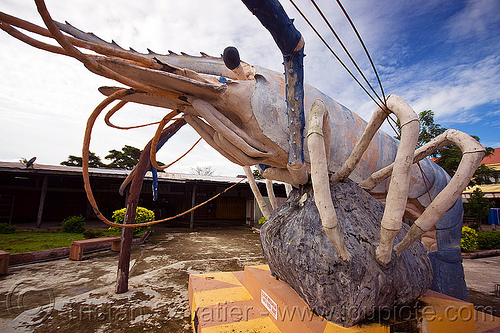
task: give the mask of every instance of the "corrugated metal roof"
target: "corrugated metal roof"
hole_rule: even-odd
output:
[[[217,176],[208,176],[189,174],[178,173],[164,172],[158,172],[158,179],[185,180],[191,181],[195,180],[204,181],[211,181],[231,183],[236,183],[242,179],[237,177]],[[151,171],[146,174],[146,177],[152,177]]]
[[[48,174],[82,174],[82,168],[59,165],[48,165],[35,163],[32,168],[27,169],[21,162],[6,162],[0,161],[0,170],[14,172],[24,172]],[[158,175],[159,180],[190,181],[200,181],[226,183],[236,183],[242,179],[237,177],[217,176],[206,176],[189,174],[165,172],[159,172]],[[103,168],[89,168],[89,174],[93,176],[114,177],[125,178],[130,172],[131,170]],[[151,172],[146,172],[146,178],[152,178]],[[255,180],[258,182],[264,182],[260,180]],[[246,179],[243,183],[248,182]]]
[[[5,170],[23,172],[47,173],[80,174],[82,173],[82,167],[74,167],[59,165],[51,165],[41,164],[35,163],[31,168],[26,168],[24,164],[20,162],[6,162],[0,161],[0,170]],[[96,168],[89,168],[89,172],[92,174],[113,175],[119,175],[125,177],[131,172],[128,170],[118,169]]]

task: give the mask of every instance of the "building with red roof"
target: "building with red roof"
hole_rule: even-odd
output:
[[[488,166],[497,169],[495,170],[500,170],[500,148],[495,148],[493,154],[486,156],[485,156],[481,162],[481,164],[484,164]]]
[[[482,185],[478,185],[468,188],[463,192],[462,197],[466,200],[470,197],[471,193],[477,188],[481,189],[481,191],[486,194],[484,195],[488,198],[495,204],[495,207],[500,207],[500,184],[499,179],[495,179],[492,177],[491,179],[494,184]],[[500,172],[500,148],[495,148],[493,153],[489,155],[484,157],[480,164],[483,164],[495,170]]]

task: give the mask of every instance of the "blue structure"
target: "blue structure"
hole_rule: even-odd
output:
[[[495,226],[500,224],[500,208],[491,208],[488,215],[488,224]]]
[[[300,165],[304,163],[303,143],[305,122],[304,107],[303,70],[304,44],[301,34],[295,27],[278,0],[242,0],[249,10],[258,18],[261,23],[271,34],[283,55],[285,68],[287,110],[290,135],[290,139],[289,165]]]
[[[156,201],[158,197],[158,173],[157,169],[152,166],[151,161],[150,164],[153,178],[152,183],[153,201]],[[175,133],[172,133],[172,134],[168,136],[157,144],[156,151],[157,153],[163,146]]]

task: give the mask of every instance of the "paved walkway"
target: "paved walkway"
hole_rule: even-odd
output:
[[[500,297],[497,297],[495,287],[496,284],[500,284],[500,256],[483,258],[473,259],[464,259],[463,263],[470,300],[478,310],[494,314],[498,317],[500,317]]]
[[[473,259],[464,259],[463,264],[468,288],[484,294],[493,294],[495,291],[495,284],[500,284],[500,255],[495,257]]]
[[[262,255],[258,236],[245,228],[203,230],[199,232],[167,229],[160,226],[155,230],[147,243],[133,248],[131,266],[130,291],[120,295],[114,293],[118,254],[108,251],[86,255],[83,261],[72,261],[65,259],[10,268],[9,275],[0,276],[0,332],[40,332],[44,333],[56,331],[67,332],[191,332],[187,294],[188,274],[205,272],[242,270],[244,266],[265,263]],[[466,279],[477,301],[497,308],[497,317],[500,304],[494,302],[497,298],[488,295],[500,277],[500,257],[465,260]]]
[[[68,332],[191,332],[187,293],[188,275],[193,273],[243,270],[244,266],[264,263],[260,247],[259,237],[246,228],[214,229],[195,232],[188,230],[175,231],[160,227],[154,231],[147,243],[132,248],[131,271],[128,292],[120,295],[114,294],[118,254],[106,251],[84,256],[84,261],[72,261],[65,259],[10,268],[8,276],[0,276],[0,332],[20,331],[45,333],[57,331]],[[49,303],[48,308],[39,306]]]

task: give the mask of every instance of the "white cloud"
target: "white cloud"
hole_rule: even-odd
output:
[[[486,35],[495,34],[499,33],[493,29],[499,24],[500,2],[496,0],[468,0],[464,8],[450,19],[447,25],[448,31],[452,39],[475,38],[480,38]]]
[[[415,84],[405,87],[410,91],[412,104],[416,111],[431,109],[435,111],[436,116],[450,116],[456,113],[461,113],[482,105],[490,103],[498,103],[500,100],[500,92],[497,88],[500,84],[500,56],[492,56],[481,60],[474,64],[452,66],[446,69],[445,75],[437,75],[440,71],[437,67],[421,68],[414,68],[415,75],[426,77],[420,84]]]

